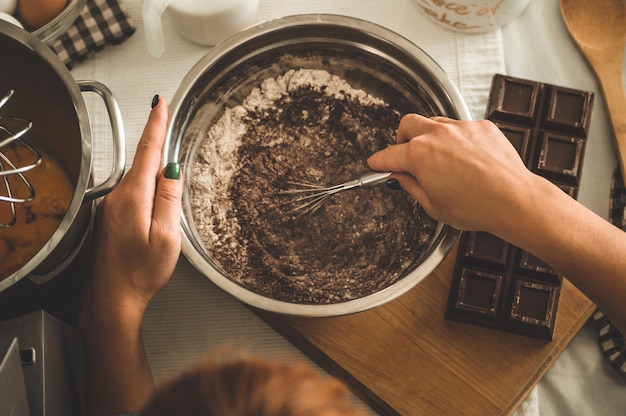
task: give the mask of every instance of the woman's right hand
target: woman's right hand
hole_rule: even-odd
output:
[[[507,211],[514,208],[517,200],[524,197],[524,189],[541,179],[527,169],[516,150],[499,129],[491,121],[460,121],[442,117],[427,118],[416,114],[410,114],[403,117],[398,128],[397,143],[371,156],[367,161],[373,170],[396,172],[392,177],[423,206],[429,215],[456,228],[464,230],[494,230],[503,215],[510,215]]]
[[[626,333],[626,234],[576,201],[554,184],[527,169],[515,149],[499,129],[489,121],[457,121],[442,117],[427,118],[414,114],[403,117],[399,127],[397,143],[371,156],[367,161],[373,170],[396,172],[392,177],[421,204],[431,216],[458,229],[487,231],[529,252],[549,264],[569,279],[606,313],[621,332]]]

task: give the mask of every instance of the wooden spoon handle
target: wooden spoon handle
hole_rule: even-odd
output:
[[[609,58],[605,55],[603,59],[595,59],[589,56],[589,60],[599,80],[606,103],[614,134],[617,154],[623,176],[626,181],[626,95],[624,91],[622,76],[622,53],[616,53],[613,57]]]
[[[617,154],[623,177],[626,184],[626,96],[621,82],[616,85],[605,85],[601,82],[607,106],[613,129]]]

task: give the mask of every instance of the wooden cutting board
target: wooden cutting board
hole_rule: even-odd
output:
[[[260,311],[256,311],[264,320],[325,369],[346,382],[358,396],[383,415],[490,415],[511,414],[519,405],[595,310],[595,306],[567,280],[563,281],[554,339],[550,342],[473,325],[445,320],[444,313],[457,247],[455,247],[440,266],[428,277],[413,289],[397,299],[382,306],[353,315],[329,318],[311,318],[291,317]]]

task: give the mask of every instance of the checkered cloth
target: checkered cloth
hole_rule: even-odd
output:
[[[135,32],[135,28],[128,16],[122,4],[117,0],[89,0],[80,15],[69,29],[50,45],[51,49],[55,51],[65,65],[70,69],[77,63],[83,61],[98,51],[102,50],[106,45],[116,45],[122,43]]]
[[[599,341],[604,355],[612,367],[621,375],[626,377],[626,339],[603,313],[598,309],[593,316],[599,331]],[[610,212],[610,218],[612,223],[626,231],[626,190],[621,172],[619,168],[615,169],[611,191]]]

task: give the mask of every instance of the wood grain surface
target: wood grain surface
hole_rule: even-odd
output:
[[[391,302],[373,309],[353,315],[328,318],[313,318],[291,317],[256,310],[258,315],[330,373],[344,380],[356,394],[383,415],[489,415],[512,414],[594,311],[595,306],[565,278],[563,283],[554,338],[551,342],[443,319],[457,246],[453,250],[436,270],[415,288]]]

